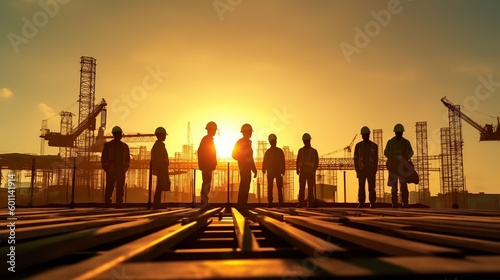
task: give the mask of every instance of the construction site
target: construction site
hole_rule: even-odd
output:
[[[56,132],[47,129],[47,120],[43,120],[40,132],[40,151],[38,155],[13,153],[0,155],[0,168],[14,175],[18,189],[16,198],[17,204],[27,206],[78,203],[103,203],[105,174],[101,167],[100,156],[104,143],[112,138],[112,134],[105,134],[106,124],[107,103],[104,98],[96,103],[95,81],[97,64],[95,58],[82,56],[80,62],[80,90],[78,98],[78,116],[68,111],[60,111],[60,131]],[[420,179],[417,188],[418,198],[416,202],[422,205],[430,205],[429,178],[430,172],[438,172],[440,185],[440,208],[450,208],[454,205],[467,209],[466,191],[463,164],[462,119],[480,132],[480,141],[500,141],[500,132],[497,126],[489,125],[481,126],[460,111],[460,105],[455,105],[445,97],[441,101],[448,109],[448,127],[440,128],[440,154],[430,155],[428,149],[427,122],[423,121],[415,123],[416,135],[416,147],[413,162]],[[148,203],[148,187],[155,184],[155,177],[149,177],[150,153],[142,144],[155,141],[156,137],[151,133],[124,133],[122,141],[130,144],[131,164],[126,180],[125,203]],[[175,203],[193,204],[198,200],[196,196],[196,183],[197,155],[190,137],[190,124],[187,125],[188,139],[181,152],[176,152],[170,159],[170,172],[173,187],[172,191],[164,193],[163,201]],[[339,174],[355,170],[351,152],[357,135],[355,135],[350,144],[340,149],[321,156],[318,169],[316,195],[320,201],[333,203],[343,201],[337,197],[338,179]],[[220,159],[212,181],[211,201],[219,203],[234,203],[237,197],[239,177],[237,162],[226,159]],[[377,202],[389,202],[388,194],[384,192],[387,181],[384,154],[384,137],[382,129],[374,129],[372,135],[373,140],[379,147],[379,160],[376,180]],[[296,154],[286,145],[283,149],[286,160],[286,173],[284,177],[284,202],[296,202],[294,182]],[[249,199],[249,203],[258,203],[267,201],[267,184],[265,176],[259,173],[251,192]],[[255,158],[257,169],[261,169],[263,157],[268,145],[267,141],[258,141]],[[59,148],[58,155],[45,155],[45,149],[46,145]],[[7,196],[6,188],[1,188],[2,196]],[[0,185],[6,184],[6,179],[2,178]],[[334,157],[342,153],[343,157]]]
[[[43,120],[40,132],[40,154],[0,154],[0,171],[7,175],[0,181],[3,206],[1,238],[16,246],[2,244],[0,251],[6,257],[0,275],[8,274],[9,279],[333,279],[500,279],[500,212],[491,210],[469,210],[463,164],[462,119],[480,132],[480,141],[500,141],[498,125],[481,126],[461,112],[460,108],[445,97],[440,100],[448,109],[448,126],[440,129],[440,154],[429,155],[427,121],[416,122],[415,152],[413,162],[420,177],[415,202],[410,209],[390,209],[384,154],[384,137],[382,129],[373,129],[372,138],[379,148],[378,171],[376,175],[377,209],[354,207],[343,198],[338,198],[338,189],[346,186],[345,173],[355,170],[352,152],[357,135],[344,147],[320,156],[315,189],[317,204],[306,208],[296,208],[296,155],[290,147],[285,146],[284,206],[272,208],[263,208],[267,200],[267,179],[260,171],[250,190],[248,210],[237,204],[240,177],[237,162],[221,158],[213,174],[209,208],[200,209],[197,187],[197,153],[190,138],[190,123],[187,124],[187,143],[170,157],[169,174],[172,184],[171,190],[163,193],[162,201],[169,209],[151,209],[151,194],[157,180],[151,171],[151,152],[144,144],[156,141],[155,134],[135,132],[124,133],[122,140],[130,145],[131,160],[125,183],[125,209],[102,208],[106,175],[101,166],[101,153],[105,142],[114,137],[106,132],[107,103],[103,97],[98,103],[95,91],[96,58],[81,57],[78,115],[61,110],[59,131],[48,130],[48,120]],[[439,172],[440,189],[438,209],[430,207],[430,172]],[[267,141],[258,141],[254,158],[258,170],[262,169],[263,158],[268,146]],[[45,155],[46,146],[59,148],[58,155]]]

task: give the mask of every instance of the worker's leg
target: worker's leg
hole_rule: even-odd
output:
[[[367,178],[365,174],[361,172],[359,173],[358,174],[358,201],[361,207],[362,206],[363,206],[366,200],[366,198],[365,183]]]
[[[304,200],[305,192],[306,179],[306,175],[302,173],[300,173],[299,176],[299,187],[298,198],[299,204],[300,206],[304,206],[305,202]]]
[[[316,179],[314,173],[308,173],[307,176],[308,194],[308,198],[307,198],[309,206],[310,207],[315,207],[315,190],[316,184],[315,179]]]
[[[161,198],[163,189],[167,182],[167,176],[169,176],[164,174],[160,174],[158,175],[157,176],[157,182],[154,195],[153,203],[153,207],[158,208],[160,207],[161,203]]]
[[[105,193],[104,202],[106,207],[108,207],[111,205],[112,199],[111,199],[116,181],[115,176],[113,173],[108,172],[107,174],[106,172],[106,182]]]
[[[276,177],[276,181],[278,196],[278,206],[280,207],[282,206],[284,201],[283,200],[283,178],[279,173]]]
[[[376,174],[374,173],[367,175],[368,186],[369,200],[371,205],[374,206],[374,205],[376,201],[377,194],[376,193]]]
[[[267,191],[268,201],[269,207],[273,202],[273,187],[274,177],[276,177],[268,172],[267,175]]]
[[[388,183],[391,187],[391,198],[392,206],[393,208],[398,207],[398,175],[394,173],[390,172],[389,171],[389,176]]]
[[[242,209],[246,209],[247,208],[249,189],[250,189],[251,177],[251,170],[240,170],[240,183],[238,197],[238,204]]]
[[[399,178],[401,190],[401,195],[403,206],[404,207],[408,207],[409,205],[409,197],[408,186],[404,178],[402,177]]]
[[[117,206],[122,206],[123,204],[124,194],[124,190],[125,180],[126,176],[125,173],[119,173],[121,174],[116,174],[116,202]]]
[[[202,187],[200,197],[201,195],[201,207],[203,208],[207,206],[208,206],[208,202],[209,200],[208,196],[210,191],[212,176],[212,171],[207,171],[203,170],[202,173]]]

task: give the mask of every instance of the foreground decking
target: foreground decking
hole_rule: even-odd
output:
[[[365,209],[327,207],[310,209],[284,208],[257,208],[241,212],[232,207],[219,207],[203,212],[196,208],[174,208],[162,210],[149,210],[143,207],[120,209],[82,208],[33,208],[15,209],[15,273],[7,271],[9,264],[3,261],[1,274],[13,279],[245,279],[329,279],[333,278],[364,279],[500,279],[500,211],[488,211],[423,209],[391,209],[387,208]],[[6,240],[13,233],[7,226],[11,221],[7,209],[2,210],[1,241]],[[1,254],[6,260],[13,246],[2,242]]]

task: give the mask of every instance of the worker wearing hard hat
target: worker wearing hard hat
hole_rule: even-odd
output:
[[[318,153],[316,149],[312,148],[311,143],[311,135],[308,133],[304,133],[302,138],[304,145],[303,147],[299,149],[296,162],[296,171],[299,176],[299,198],[298,196],[299,203],[297,206],[298,208],[305,206],[304,193],[305,195],[305,188],[306,182],[308,187],[308,195],[307,199],[309,207],[315,207],[315,181],[316,171],[319,165],[319,158]]]
[[[268,203],[267,207],[271,209],[273,202],[273,184],[275,178],[276,180],[277,189],[278,197],[278,207],[281,207],[283,204],[283,176],[285,173],[285,158],[284,153],[282,149],[277,147],[277,137],[275,134],[271,134],[267,137],[271,147],[265,151],[262,166],[263,175],[267,172],[268,192]]]
[[[163,208],[161,201],[162,191],[170,191],[171,182],[169,176],[169,162],[168,153],[164,142],[168,134],[167,133],[164,127],[159,127],[154,131],[157,138],[154,144],[151,151],[151,158],[152,174],[157,177],[157,183],[154,195],[153,204],[153,208],[158,209]]]
[[[362,136],[363,140],[356,144],[354,151],[354,164],[358,180],[358,199],[359,203],[358,208],[363,208],[365,204],[366,198],[365,184],[368,180],[368,189],[370,205],[370,208],[375,208],[376,197],[375,180],[378,167],[378,145],[371,141],[370,140],[370,130],[367,126],[363,126],[360,132]]]
[[[205,128],[207,131],[207,135],[204,136],[201,141],[199,147],[197,151],[198,159],[198,166],[202,173],[202,188],[200,196],[201,196],[201,209],[208,207],[208,195],[210,191],[212,176],[212,174],[215,169],[217,165],[216,149],[213,138],[217,130],[217,124],[212,121],[207,123]]]
[[[237,141],[232,152],[232,157],[238,161],[238,165],[240,173],[240,182],[238,198],[238,203],[240,207],[244,210],[247,208],[248,196],[251,180],[251,172],[255,173],[254,174],[254,178],[258,177],[257,176],[257,170],[254,162],[253,155],[252,142],[250,139],[252,135],[253,131],[251,124],[244,124],[240,130],[243,135],[243,137]]]
[[[128,145],[122,142],[123,130],[118,126],[112,127],[112,132],[114,139],[104,144],[101,159],[102,168],[103,168],[106,174],[106,183],[104,201],[106,207],[110,207],[112,201],[111,197],[116,186],[116,208],[124,208],[123,202],[125,178],[130,165],[130,154]]]
[[[408,162],[414,153],[411,145],[409,141],[403,137],[404,127],[403,125],[398,123],[394,127],[395,136],[388,141],[384,153],[387,159],[386,165],[389,173],[388,185],[392,187],[391,195],[392,199],[392,208],[398,208],[398,182],[399,180],[401,191],[401,196],[403,207],[405,208],[409,207],[408,201],[409,197],[408,187],[405,178],[409,175],[405,169],[407,166]]]

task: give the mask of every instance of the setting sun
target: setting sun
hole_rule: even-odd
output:
[[[232,151],[235,144],[240,137],[241,139],[241,133],[237,130],[231,130],[227,129],[217,133],[214,137],[215,147],[216,145],[217,156],[219,159],[223,159],[232,158]]]

